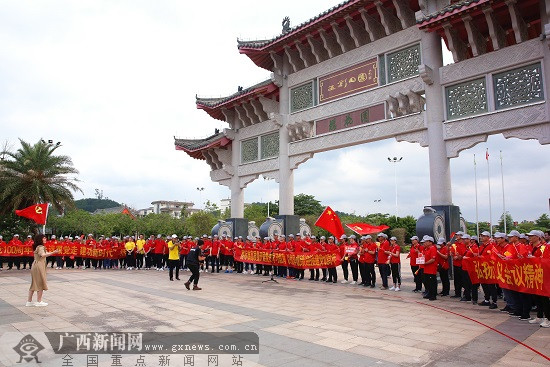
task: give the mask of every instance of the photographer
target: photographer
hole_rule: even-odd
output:
[[[193,282],[193,290],[200,290],[203,288],[198,287],[199,275],[200,277],[199,270],[199,262],[204,261],[205,257],[202,253],[202,247],[204,243],[203,240],[199,239],[194,247],[190,248],[189,253],[186,260],[188,267],[192,274],[188,281],[185,284],[185,286],[189,291],[191,282]]]

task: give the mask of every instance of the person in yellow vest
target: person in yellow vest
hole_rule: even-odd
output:
[[[144,249],[144,246],[146,242],[143,235],[141,234],[136,242],[136,268],[140,271],[143,266],[145,252]]]
[[[125,243],[126,255],[126,269],[128,270],[132,270],[135,266],[134,252],[136,245],[133,237],[129,237],[127,242]]]
[[[170,281],[174,281],[173,276],[174,268],[176,269],[175,274],[176,276],[176,280],[180,280],[179,275],[179,268],[180,246],[180,242],[177,235],[173,234],[167,245],[169,253],[168,252],[168,257],[169,277]]]

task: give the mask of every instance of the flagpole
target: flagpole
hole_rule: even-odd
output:
[[[478,199],[477,180],[477,170],[476,157],[474,153],[474,170],[475,190],[475,201],[476,221],[476,233],[479,239],[479,228],[478,209]]]
[[[503,211],[504,231],[506,234],[507,232],[507,217],[505,203],[504,181],[503,172],[503,159],[502,152],[500,149],[500,158],[501,172],[502,192]]]
[[[487,147],[486,152],[487,170],[489,198],[489,218],[490,232],[491,238],[493,233],[492,230],[492,212],[491,195],[490,176],[490,171],[489,156],[488,149]]]
[[[46,204],[48,204],[46,208],[46,215],[45,219],[46,217],[45,223],[42,227],[43,231],[42,234],[45,235],[45,231],[46,225],[49,209],[49,203]]]

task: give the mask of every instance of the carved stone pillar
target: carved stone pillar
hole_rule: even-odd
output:
[[[433,71],[433,83],[425,85],[426,106],[425,119],[429,143],[430,185],[431,201],[431,205],[452,205],[452,197],[450,167],[450,161],[447,157],[446,151],[446,147],[443,135],[444,103],[442,90],[439,78],[439,68],[443,66],[442,56],[441,41],[439,36],[435,32],[431,33],[423,32],[422,35],[423,59],[423,63]]]
[[[290,69],[290,65],[287,57],[283,58],[283,82],[279,92],[279,111],[282,121],[282,125],[279,130],[279,205],[279,215],[294,215],[294,187],[293,172],[290,167],[290,162],[288,153],[289,135],[288,129],[289,117],[289,90],[287,77]]]
[[[231,178],[231,183],[230,187],[231,193],[231,218],[244,218],[244,189],[240,187],[240,181],[239,177],[237,173],[240,159],[240,140],[239,135],[237,132],[232,142],[232,158],[231,156],[232,165],[235,169],[233,174]]]

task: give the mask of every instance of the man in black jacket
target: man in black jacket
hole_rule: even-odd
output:
[[[200,277],[199,270],[199,262],[204,260],[206,258],[202,254],[202,247],[204,243],[200,238],[196,243],[195,246],[190,249],[186,259],[187,266],[192,274],[188,281],[184,285],[189,291],[191,282],[193,282],[193,290],[200,290],[203,288],[198,287],[199,275]]]

